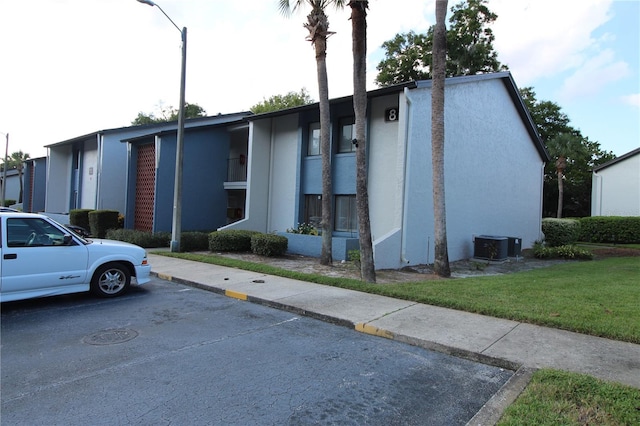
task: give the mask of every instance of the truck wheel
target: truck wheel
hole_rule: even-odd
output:
[[[103,297],[113,297],[118,296],[124,293],[129,285],[131,280],[131,274],[127,267],[119,263],[108,263],[98,268],[94,274],[91,283],[91,290],[96,296]]]

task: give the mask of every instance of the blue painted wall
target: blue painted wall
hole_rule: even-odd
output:
[[[332,169],[332,187],[334,195],[354,195],[356,191],[356,168],[355,153],[337,153],[337,142],[340,132],[339,124],[341,119],[354,116],[352,102],[348,101],[331,105]],[[322,194],[322,165],[321,156],[306,156],[309,139],[309,124],[319,121],[319,112],[315,111],[300,115],[300,127],[302,131],[301,181],[300,206],[300,216],[299,221],[301,221],[304,214],[304,196],[308,194]]]
[[[225,225],[226,221],[227,194],[224,188],[226,178],[230,136],[225,127],[187,130],[185,134],[183,157],[182,220],[182,231],[209,231]],[[156,178],[156,189],[154,231],[171,231],[173,211],[173,190],[175,174],[176,133],[162,134],[159,149],[160,156]]]

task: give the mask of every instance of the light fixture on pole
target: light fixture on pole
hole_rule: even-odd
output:
[[[181,66],[180,99],[178,121],[174,186],[173,210],[172,221],[172,237],[170,247],[171,252],[180,252],[181,217],[182,197],[183,148],[184,138],[185,104],[186,60],[187,38],[187,27],[180,29],[175,23],[164,11],[161,7],[152,1],[148,0],[137,0],[138,2],[157,7],[178,30],[181,34],[182,40],[182,59]]]

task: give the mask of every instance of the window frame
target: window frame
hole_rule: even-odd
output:
[[[308,128],[307,152],[307,156],[311,157],[320,156],[322,151],[321,148],[321,137],[320,122],[310,122]],[[317,131],[317,138],[314,136]],[[317,140],[317,144],[313,142]]]
[[[313,225],[318,231],[321,227],[322,213],[322,194],[304,194],[304,222]],[[310,207],[313,207],[313,216],[310,208]]]
[[[334,230],[337,232],[354,233],[358,233],[358,223],[356,199],[356,195],[352,194],[341,194],[339,195],[335,195],[334,200]],[[346,215],[342,213],[341,209],[344,205],[340,202],[344,198],[348,203],[348,210]],[[344,227],[338,225],[345,220],[346,226]]]
[[[338,138],[339,136],[338,145],[338,153],[341,154],[355,153],[356,147],[352,140],[355,138],[355,116],[350,116],[348,117],[344,117],[339,119],[338,123],[339,127]],[[351,130],[349,137],[345,137],[344,129],[349,126]]]

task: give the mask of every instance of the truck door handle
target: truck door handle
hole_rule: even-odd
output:
[[[16,259],[17,259],[17,254],[13,253],[11,254],[6,254],[3,256],[5,260]]]

